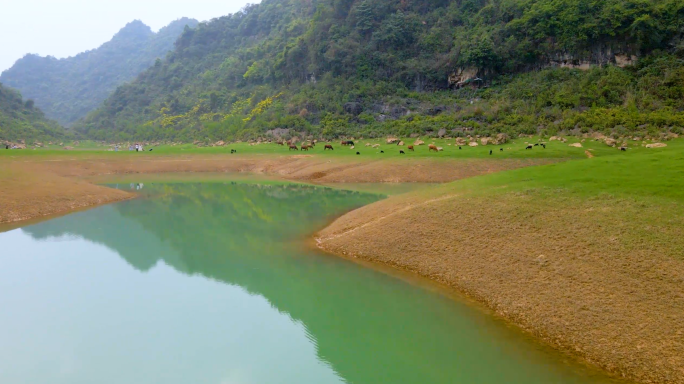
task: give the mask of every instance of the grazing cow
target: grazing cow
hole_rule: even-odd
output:
[[[154,150],[153,149],[149,149],[150,152]]]
[[[404,154],[406,153],[402,150],[400,150],[400,154]]]
[[[620,147],[620,150],[626,152],[627,150],[627,148],[625,147]]]
[[[384,154],[384,151],[379,152],[383,154]]]
[[[431,145],[433,144],[429,145],[429,152],[432,151],[438,152],[439,151],[436,145]]]
[[[491,149],[489,153],[491,156],[493,153],[493,152]]]
[[[284,142],[282,140],[278,140],[280,141],[277,141],[277,145],[284,146]]]
[[[534,146],[539,146],[539,143],[535,143],[537,144],[534,144]]]
[[[333,145],[326,145],[325,144],[324,151],[327,150],[333,150],[335,149],[331,146]]]
[[[289,147],[289,151],[294,150],[298,151],[299,150],[297,146],[295,145],[290,145]]]
[[[500,148],[500,151],[502,152],[505,150],[502,148]]]
[[[352,141],[343,141],[342,140],[341,145],[346,146],[354,146],[354,142]]]
[[[542,146],[545,150],[546,149],[546,145],[544,144],[542,144]]]
[[[356,155],[360,155],[360,152],[356,152]]]
[[[301,148],[302,151],[308,151],[310,148],[310,146],[306,145],[302,145]]]
[[[414,146],[412,145],[407,147],[409,151],[414,151]]]
[[[529,145],[525,148],[527,149],[530,150],[528,149],[533,149],[533,145],[529,144],[531,145]]]

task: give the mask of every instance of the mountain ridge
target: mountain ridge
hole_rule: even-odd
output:
[[[56,120],[65,126],[69,126],[92,110],[98,107],[119,85],[132,80],[140,73],[152,65],[157,58],[163,58],[173,47],[173,42],[182,33],[186,26],[194,27],[198,23],[195,19],[182,18],[171,23],[156,33],[139,20],[132,21],[118,31],[112,39],[95,48],[64,59],[58,59],[51,56],[44,57],[29,53],[0,75],[0,80],[6,85],[19,90],[28,98],[35,100],[36,105],[42,109],[47,116]]]

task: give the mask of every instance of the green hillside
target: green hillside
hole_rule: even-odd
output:
[[[573,134],[597,131],[618,137],[625,135],[658,136],[667,132],[679,133],[684,125],[684,43],[680,42],[684,23],[684,0],[268,0],[235,14],[216,19],[181,34],[173,52],[117,91],[75,128],[81,133],[96,139],[238,140],[257,138],[276,128],[292,129],[286,135],[340,136],[345,135],[379,137],[391,134],[491,135],[498,132],[551,135],[560,132]]]
[[[5,142],[17,143],[22,140],[29,143],[37,141],[60,140],[68,137],[67,133],[60,125],[53,121],[46,119],[42,111],[35,107],[33,100],[28,100],[24,101],[21,94],[15,90],[6,87],[0,84],[0,142],[3,150],[5,147]]]
[[[13,67],[3,72],[0,79],[5,84],[21,91],[25,97],[33,99],[38,107],[44,110],[47,116],[67,126],[98,107],[119,85],[132,80],[141,72],[150,67],[157,58],[163,58],[173,47],[173,43],[188,25],[192,27],[197,26],[197,21],[190,19],[180,19],[163,28],[157,34],[140,21],[131,22],[122,29],[108,42],[96,49],[65,59],[57,59],[53,57],[42,57],[30,54],[17,61]]]

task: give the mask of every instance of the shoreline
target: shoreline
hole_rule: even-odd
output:
[[[87,155],[82,158],[65,157],[61,155],[59,159],[21,159],[24,161],[8,161],[0,177],[0,225],[14,223],[57,214],[64,214],[76,209],[85,208],[130,199],[135,194],[94,184],[89,181],[102,181],[108,178],[143,178],[147,175],[158,174],[192,175],[198,179],[205,175],[218,174],[233,174],[318,184],[373,183],[443,183],[483,174],[554,162],[559,160],[540,159],[534,160],[505,159],[493,161],[483,160],[438,160],[430,159],[361,161],[345,159],[331,159],[314,155],[262,156],[193,155],[187,156],[142,156],[137,159]],[[460,167],[444,166],[452,164]]]
[[[421,276],[463,294],[488,308],[497,316],[547,345],[608,373],[617,378],[646,383],[684,383],[684,332],[683,273],[678,261],[650,249],[630,252],[616,240],[606,248],[600,241],[601,235],[592,230],[593,215],[574,217],[576,200],[556,208],[540,207],[515,195],[512,201],[493,201],[489,198],[455,194],[446,187],[439,193],[411,193],[383,200],[347,213],[314,235],[317,247],[327,253]],[[639,224],[627,227],[614,218],[625,208],[626,201],[617,201],[606,207],[613,214],[598,225],[607,233],[620,233],[625,237],[634,236]],[[592,247],[574,252],[573,248],[584,248],[581,240],[593,235],[597,237],[586,240]],[[526,223],[531,214],[542,218],[532,224]],[[651,244],[638,244],[644,249]],[[587,203],[588,211],[595,209]],[[434,215],[438,209],[443,216]]]
[[[504,316],[486,302],[468,292],[457,288],[444,281],[438,280],[414,270],[406,269],[399,265],[386,263],[370,258],[362,258],[342,253],[331,251],[323,247],[314,233],[308,239],[307,246],[329,257],[340,258],[356,264],[362,267],[371,269],[403,281],[420,289],[426,290],[452,301],[464,304],[473,309],[491,317],[503,326],[513,328],[527,341],[551,354],[554,359],[560,359],[579,366],[583,369],[606,377],[616,384],[634,384],[638,382],[611,371],[567,348],[560,348],[545,338],[541,337],[528,328],[523,327],[518,323]]]

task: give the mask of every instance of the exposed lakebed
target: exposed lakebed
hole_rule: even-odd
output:
[[[389,275],[305,247],[302,240],[337,215],[383,198],[374,194],[295,185],[218,182],[202,183],[145,184],[141,190],[142,198],[80,212],[0,234],[0,382],[51,383],[449,383],[607,383],[613,380],[538,344],[479,309]]]

